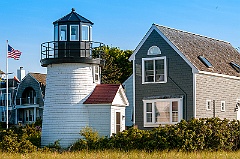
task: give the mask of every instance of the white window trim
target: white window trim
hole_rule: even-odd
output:
[[[221,101],[221,111],[224,112],[225,111],[225,107],[226,107],[225,101]],[[222,107],[222,104],[224,104],[224,107]]]
[[[70,41],[79,41],[79,29],[79,25],[70,25]],[[72,40],[71,38],[72,28],[71,27],[73,26],[77,26],[78,29],[77,30],[78,35],[77,36],[78,38],[76,40]]]
[[[211,110],[211,107],[212,107],[211,100],[206,100],[206,110]],[[210,106],[208,107],[208,103],[210,103]],[[210,108],[209,108],[210,107]]]
[[[99,83],[100,85],[100,69],[102,69],[98,66],[97,66],[93,66],[92,70],[93,68],[93,83]],[[96,73],[95,68],[97,67],[98,69],[98,74]],[[97,74],[98,76],[98,80],[95,79],[95,75]]]
[[[166,60],[166,56],[163,56],[163,57],[147,58],[142,58],[142,84],[155,83],[166,83],[167,81],[167,67]],[[163,59],[164,61],[164,81],[156,82],[155,81],[155,60],[160,60],[158,59]],[[149,61],[154,60],[154,82],[145,82],[145,63],[143,62],[148,61],[149,59]]]
[[[58,36],[60,42],[61,41],[67,41],[68,38],[67,37],[68,35],[67,30],[68,32],[67,25],[59,25],[59,38]],[[65,40],[61,40],[61,27],[64,26],[66,27],[66,36],[65,34],[66,38]]]
[[[81,28],[81,40],[84,41],[89,41],[90,37],[90,26],[88,25],[82,25]],[[82,29],[83,27],[87,27],[88,29],[88,39],[83,39],[83,34],[82,36],[83,32]]]
[[[148,55],[157,55],[161,54],[161,51],[159,47],[157,46],[151,46],[148,50]],[[159,49],[159,53],[150,53],[151,48],[152,49],[155,48]]]
[[[172,98],[168,99],[159,99],[147,100],[143,100],[143,106],[144,120],[143,118],[144,122],[144,127],[157,127],[161,124],[164,125],[171,124],[175,124],[179,122],[183,119],[183,99],[181,98]],[[177,101],[179,103],[178,106],[178,122],[171,122],[172,120],[172,113],[170,113],[170,122],[163,122],[155,123],[155,120],[153,115],[152,115],[152,119],[153,119],[151,123],[149,122],[147,122],[146,109],[146,104],[148,103],[152,103],[152,114],[156,114],[155,113],[154,104],[154,102],[159,102],[157,101],[164,102],[172,102]],[[170,112],[172,112],[172,107],[170,107]]]

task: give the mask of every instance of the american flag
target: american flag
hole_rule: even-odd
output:
[[[22,52],[18,50],[14,50],[9,44],[8,46],[8,58],[14,58],[15,60],[19,60],[20,56]]]

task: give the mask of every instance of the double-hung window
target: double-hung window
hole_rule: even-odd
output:
[[[174,124],[180,122],[182,118],[182,98],[172,98],[170,99],[161,99],[147,100],[143,100],[144,108],[144,127],[156,127],[160,125],[161,124]]]
[[[143,58],[142,61],[142,83],[166,83],[167,81],[167,74],[166,61],[166,57],[157,57],[155,58]]]

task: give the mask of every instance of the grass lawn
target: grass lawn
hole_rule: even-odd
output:
[[[109,159],[239,159],[240,157],[240,151],[234,152],[227,152],[223,151],[213,152],[194,152],[188,153],[172,151],[168,152],[165,151],[161,152],[161,151],[149,153],[141,151],[132,151],[128,152],[116,151],[112,151],[108,150],[106,151],[95,151],[97,152],[90,151],[68,152],[61,153],[47,152],[37,152],[33,153],[23,154],[0,153],[0,158],[3,159],[83,159],[81,158],[88,159],[100,159],[104,158]]]

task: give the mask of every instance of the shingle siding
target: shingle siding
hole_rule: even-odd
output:
[[[135,108],[136,106],[135,115],[135,123],[140,129],[144,129],[143,124],[143,104],[142,100],[145,98],[155,96],[162,96],[167,95],[174,96],[179,95],[184,97],[183,106],[183,115],[184,119],[189,119],[193,117],[193,76],[191,67],[179,56],[154,29],[153,31],[146,40],[138,51],[135,56],[135,69],[136,73],[135,78]],[[166,55],[167,65],[167,83],[142,84],[142,58],[147,58],[162,57]],[[148,49],[152,46],[158,46],[161,51],[161,55],[154,56],[152,55],[147,55]]]
[[[19,89],[18,87],[17,97],[16,97],[17,99],[22,98],[22,95],[24,91],[27,87],[29,87],[33,88],[36,93],[36,98],[39,99],[40,99],[39,104],[39,106],[43,106],[44,105],[42,94],[42,90],[40,88],[39,82],[38,82],[32,77],[28,74],[20,84]]]
[[[233,110],[236,107],[237,99],[240,99],[240,80],[214,76],[201,74],[197,74],[196,77],[196,113],[196,117],[199,118],[214,117],[213,100],[215,101],[215,117],[226,118],[231,119],[229,120],[236,119],[237,115],[237,112]],[[211,110],[207,110],[206,107],[206,100],[211,100]],[[225,101],[225,111],[221,111],[221,101]]]

